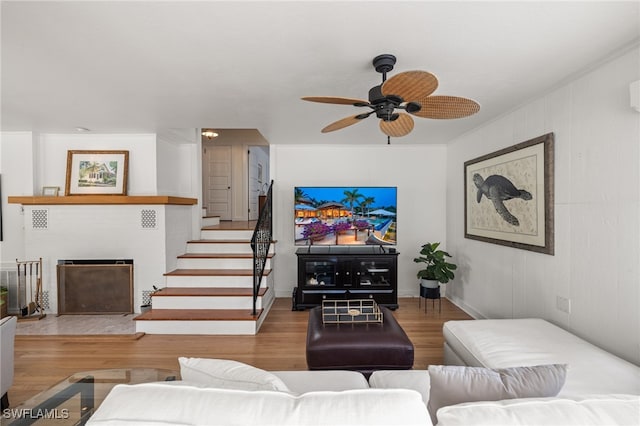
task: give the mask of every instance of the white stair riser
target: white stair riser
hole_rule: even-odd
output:
[[[212,226],[219,225],[220,223],[220,218],[218,217],[203,217],[202,220],[201,225],[204,227],[208,226]]]
[[[253,270],[253,259],[251,258],[178,258],[176,268],[179,269],[246,269]],[[268,258],[264,268],[271,269],[271,262]]]
[[[136,322],[136,332],[142,332],[148,334],[185,334],[208,335],[255,335],[259,328],[256,321],[180,321],[168,320],[160,321],[141,320]]]
[[[158,296],[152,298],[152,308],[155,309],[251,309],[253,306],[252,296],[218,296]],[[262,297],[258,297],[256,301],[256,308],[262,309]]]
[[[224,240],[250,241],[253,235],[253,231],[249,230],[208,230],[202,229],[200,233],[200,239]]]
[[[229,253],[246,254],[253,253],[249,242],[226,243],[206,242],[208,243],[199,242],[197,243],[187,243],[187,253]],[[272,254],[275,252],[273,244],[270,246],[269,253]]]
[[[253,284],[253,276],[166,276],[165,283],[167,287],[206,287],[229,288],[251,288]],[[262,280],[262,285],[266,285],[266,279],[264,276]]]
[[[275,300],[275,292],[270,289],[265,294],[262,301],[263,307],[263,311],[257,321],[189,321],[152,321],[148,320],[144,321],[136,321],[136,332],[141,332],[149,334],[186,334],[209,335],[256,335],[267,316]]]

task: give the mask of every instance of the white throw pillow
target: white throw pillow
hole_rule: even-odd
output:
[[[496,401],[515,398],[548,397],[557,396],[565,382],[567,368],[566,364],[550,364],[537,366],[496,369],[477,367],[451,366],[429,366],[430,388],[428,407],[433,423],[437,423],[436,415],[439,408],[466,402],[485,401]]]
[[[237,361],[221,359],[192,358],[180,357],[179,362],[181,370],[181,376],[183,381],[206,385],[210,387],[241,390],[271,390],[289,392],[289,390],[282,380],[270,372]]]

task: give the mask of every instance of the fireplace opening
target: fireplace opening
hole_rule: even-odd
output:
[[[58,314],[124,314],[133,313],[133,259],[64,259],[57,262]]]

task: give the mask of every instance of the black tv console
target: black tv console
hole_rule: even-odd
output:
[[[393,309],[398,308],[397,295],[397,261],[398,253],[381,246],[360,246],[356,247],[332,246],[310,246],[296,250],[296,254],[298,258],[298,285],[294,290],[292,305],[292,310],[301,310],[321,305],[323,300],[368,299],[373,299],[380,305]]]

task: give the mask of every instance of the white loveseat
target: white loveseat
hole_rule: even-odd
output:
[[[14,341],[16,332],[17,318],[13,315],[0,319],[0,385],[1,409],[7,408],[9,404],[8,397],[8,391],[13,382],[14,374]]]
[[[432,424],[431,417],[441,426],[462,425],[640,425],[640,368],[608,353],[544,321],[538,320],[451,321],[444,326],[446,360],[456,364],[470,364],[493,377],[503,377],[489,369],[553,364],[554,378],[565,364],[566,372],[558,397],[519,398],[498,400],[481,400],[483,389],[469,379],[468,367],[443,367],[456,372],[453,380],[432,382],[439,367],[432,367],[431,375],[427,370],[384,370],[374,372],[367,382],[359,373],[347,371],[291,371],[267,372],[238,364],[224,365],[228,361],[181,359],[182,381],[170,384],[118,385],[109,395],[90,420],[91,425],[187,424],[192,425],[273,425],[277,424],[302,425],[391,425]],[[461,390],[471,393],[476,400],[443,407],[430,414],[426,407],[441,393],[457,393]],[[528,388],[529,382],[519,383],[515,387]]]

